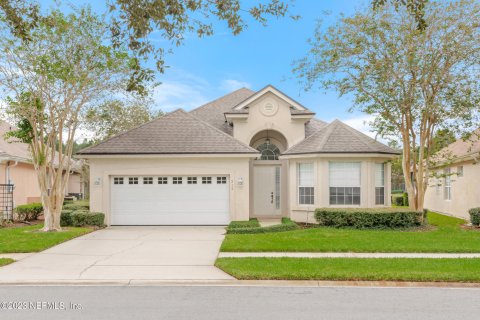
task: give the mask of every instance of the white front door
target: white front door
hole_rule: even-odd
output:
[[[254,187],[253,191],[254,195],[254,216],[265,216],[280,215],[281,212],[280,207],[280,172],[281,166],[274,166],[260,165],[258,166],[254,166]]]
[[[111,225],[226,225],[230,222],[229,207],[229,176],[202,176],[116,176],[111,178]]]

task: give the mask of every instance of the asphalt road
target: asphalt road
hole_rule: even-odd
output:
[[[222,320],[235,319],[292,319],[296,320],[339,319],[380,319],[384,320],[407,319],[480,319],[480,289],[414,288],[372,288],[338,287],[333,288],[303,287],[177,287],[152,286],[148,287],[108,286],[54,286],[40,287],[18,286],[14,287],[0,286],[0,298],[1,302],[0,319],[10,320],[19,319],[69,319],[113,319],[117,320],[154,319]],[[9,307],[14,308],[23,308],[23,310],[4,310]]]

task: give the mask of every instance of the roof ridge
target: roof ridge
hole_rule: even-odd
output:
[[[224,98],[237,92],[241,90],[247,90],[252,91],[252,95],[256,92],[246,87],[243,87],[238,89],[224,95],[209,102],[205,103],[204,104],[189,111],[188,113],[191,113],[198,110],[203,108],[218,101],[219,100]]]
[[[257,152],[259,151],[255,149],[245,143],[244,143],[230,135],[206,122],[195,116],[189,113],[185,113],[186,115],[191,117],[196,120],[209,127],[225,136],[241,145],[251,149]]]
[[[79,154],[90,149],[98,146],[110,141],[114,139],[122,136],[132,131],[140,128],[146,125],[169,116],[173,114],[182,111],[183,113],[187,113],[181,108],[179,108],[175,110],[153,119],[133,128],[127,130],[104,140],[98,143],[80,150],[75,153],[75,154]]]

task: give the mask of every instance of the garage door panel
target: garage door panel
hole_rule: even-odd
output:
[[[153,176],[153,184],[143,184],[143,177],[138,177],[139,184],[128,184],[128,177],[123,178],[124,184],[114,184],[114,177],[111,183],[111,225],[225,225],[230,222],[229,213],[229,190],[228,177],[225,184],[217,184],[217,179],[213,175],[211,184],[202,184],[202,178],[197,176],[197,184],[187,184],[187,177],[182,177],[182,184],[172,184],[173,178],[169,176],[167,184],[158,184],[158,178]]]

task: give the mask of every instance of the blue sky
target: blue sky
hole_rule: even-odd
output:
[[[219,97],[243,86],[258,90],[268,84],[273,85],[317,113],[318,118],[329,121],[337,118],[362,131],[367,133],[368,127],[363,123],[371,117],[358,113],[348,113],[348,109],[352,104],[348,98],[339,98],[337,92],[320,90],[312,92],[304,92],[297,80],[292,77],[292,61],[305,55],[308,49],[307,39],[312,36],[318,18],[323,18],[325,25],[332,24],[340,13],[351,14],[356,7],[369,2],[349,0],[296,0],[292,9],[292,13],[300,15],[301,19],[297,21],[288,18],[270,19],[268,26],[264,27],[257,23],[250,24],[248,29],[238,36],[231,35],[226,27],[225,23],[217,22],[213,25],[217,28],[215,36],[200,39],[188,34],[184,45],[174,49],[174,53],[166,56],[166,63],[169,67],[165,74],[158,74],[156,78],[163,83],[157,88],[154,96],[156,107],[166,111],[182,108],[188,110]],[[94,9],[102,13],[105,9],[103,0],[92,1],[84,0],[75,2],[78,6],[79,2],[91,4]],[[159,46],[169,44],[153,33],[152,37]],[[48,7],[53,1],[43,0],[42,7]],[[324,11],[331,12],[325,20]]]

